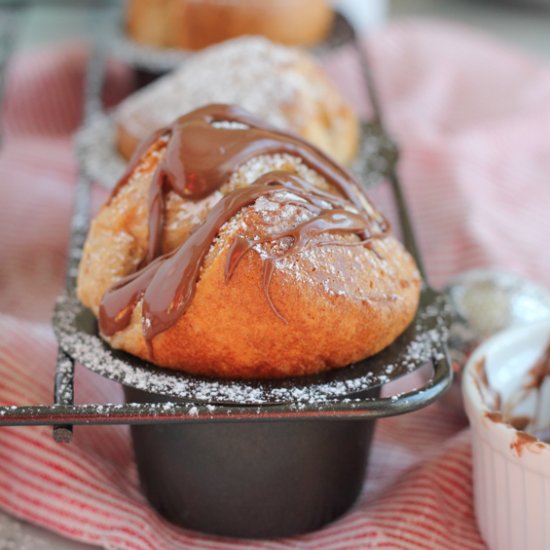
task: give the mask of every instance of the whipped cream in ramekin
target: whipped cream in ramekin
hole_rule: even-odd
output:
[[[472,432],[473,478],[476,515],[481,533],[489,548],[501,550],[541,550],[550,548],[550,446],[549,442],[550,429],[550,321],[542,322],[504,331],[488,340],[473,353],[466,366],[463,379],[463,397]]]

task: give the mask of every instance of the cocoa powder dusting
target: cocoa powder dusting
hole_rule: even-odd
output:
[[[474,366],[474,381],[482,399],[485,399],[486,395],[490,396],[492,402],[491,405],[492,409],[497,411],[501,409],[502,401],[500,393],[492,388],[488,379],[486,367],[486,357],[481,357]]]
[[[507,423],[511,425],[514,428],[521,431],[525,430],[529,424],[532,420],[532,418],[528,416],[515,416],[507,419]]]
[[[496,423],[505,423],[504,418],[502,413],[498,411],[486,411],[485,413],[485,417],[492,421]]]
[[[533,444],[539,444],[538,438],[526,432],[522,431],[517,431],[514,441],[510,444],[510,448],[515,451],[515,452],[518,457],[522,456],[524,450],[533,446]]]
[[[549,342],[542,356],[538,360],[529,372],[531,379],[525,387],[526,390],[533,389],[539,390],[547,377],[550,376],[550,342]]]

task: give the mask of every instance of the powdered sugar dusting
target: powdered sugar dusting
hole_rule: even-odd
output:
[[[323,190],[329,190],[329,186],[325,179],[316,172],[307,166],[299,157],[284,153],[285,154],[262,155],[256,156],[244,163],[234,172],[229,181],[228,187],[232,189],[237,186],[248,185],[252,184],[261,176],[269,172],[283,170],[289,171],[294,173],[311,184]],[[222,193],[227,188],[222,187]]]
[[[442,297],[436,297],[434,302],[420,310],[413,325],[390,347],[373,357],[351,366],[319,375],[293,379],[268,381],[240,381],[208,379],[162,369],[124,353],[112,349],[98,336],[94,317],[75,297],[63,296],[58,301],[54,316],[54,328],[61,347],[68,355],[94,372],[121,383],[142,390],[183,399],[196,403],[258,405],[288,403],[296,406],[326,402],[334,399],[343,400],[413,371],[429,362],[432,358],[441,359],[444,353],[444,343],[446,339],[445,318]]]
[[[392,256],[395,252],[395,243],[387,245],[386,239],[372,240],[371,247],[359,246],[360,240],[357,235],[326,232],[317,236],[311,236],[307,245],[289,253],[293,243],[293,237],[276,238],[318,216],[300,196],[288,191],[277,191],[270,195],[258,198],[250,209],[240,212],[220,230],[228,247],[235,235],[243,236],[251,242],[258,241],[252,248],[264,261],[270,258],[275,268],[298,283],[319,288],[328,296],[345,296],[349,299],[365,302],[393,301],[399,299],[383,289],[388,286],[383,279],[395,281],[398,276]],[[233,186],[243,185],[243,180],[247,182],[270,165],[283,165],[296,160],[288,155],[275,155],[255,159],[243,166],[232,182]],[[297,170],[303,170],[305,180],[318,187],[327,187],[327,183],[315,173],[302,164],[296,164]],[[344,203],[344,208],[351,212],[358,213],[353,205]],[[384,284],[369,285],[369,280],[371,276]],[[321,207],[330,210],[334,206],[321,200]],[[268,240],[273,235],[274,240]]]
[[[299,93],[314,98],[316,93],[314,84],[303,77],[294,65],[303,59],[303,54],[297,50],[274,44],[261,37],[241,37],[206,49],[192,56],[177,70],[130,97],[122,103],[117,111],[117,118],[130,133],[140,136],[158,127],[170,124],[176,117],[209,103],[236,103],[280,129],[291,129],[285,108]],[[297,120],[293,124],[294,128],[309,116],[307,112],[296,113]]]

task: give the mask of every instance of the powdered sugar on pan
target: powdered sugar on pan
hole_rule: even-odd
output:
[[[377,183],[382,179],[386,178],[395,168],[398,156],[398,151],[395,143],[386,134],[378,122],[369,122],[361,121],[358,153],[351,166],[351,170],[365,186],[369,187]]]
[[[250,381],[211,379],[189,375],[184,373],[162,369],[130,355],[113,349],[98,336],[95,318],[74,296],[63,296],[58,300],[53,319],[54,329],[62,349],[75,360],[91,370],[112,380],[137,389],[203,404],[267,405],[289,403],[297,406],[350,398],[413,371],[434,359],[441,359],[444,353],[446,337],[444,303],[440,295],[423,295],[429,299],[428,307],[421,307],[414,323],[396,342],[382,352],[373,357],[351,366],[318,375],[292,379],[267,381]]]
[[[82,172],[89,178],[107,188],[112,189],[123,174],[126,166],[126,162],[117,150],[115,139],[116,132],[113,120],[110,115],[97,111],[78,132],[75,139],[75,153]]]

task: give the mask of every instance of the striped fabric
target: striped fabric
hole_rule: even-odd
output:
[[[550,232],[550,139],[550,70],[469,31],[440,23],[408,22],[389,28],[371,39],[371,53],[389,125],[403,148],[400,169],[432,281],[440,286],[460,270],[491,264],[510,268],[550,285],[550,257],[544,244]],[[356,505],[347,515],[319,532],[278,541],[237,541],[206,536],[171,526],[149,507],[139,490],[127,427],[80,427],[71,445],[54,444],[50,428],[0,428],[0,506],[12,514],[71,538],[109,548],[144,550],[256,548],[261,549],[298,548],[325,549],[388,548],[419,549],[483,549],[472,509],[470,442],[465,422],[438,404],[416,413],[379,422],[373,445],[368,480]],[[0,165],[0,402],[7,404],[50,403],[56,346],[48,323],[54,296],[62,290],[65,252],[76,168],[71,152],[71,136],[80,119],[84,48],[72,45],[62,51],[52,51],[17,60],[12,67],[2,123]],[[77,401],[82,402],[117,402],[122,398],[117,386],[79,367],[77,371]],[[350,59],[340,58],[328,62],[329,70],[356,102],[362,99]],[[130,91],[131,77],[121,66],[110,66],[106,102],[113,103]]]

